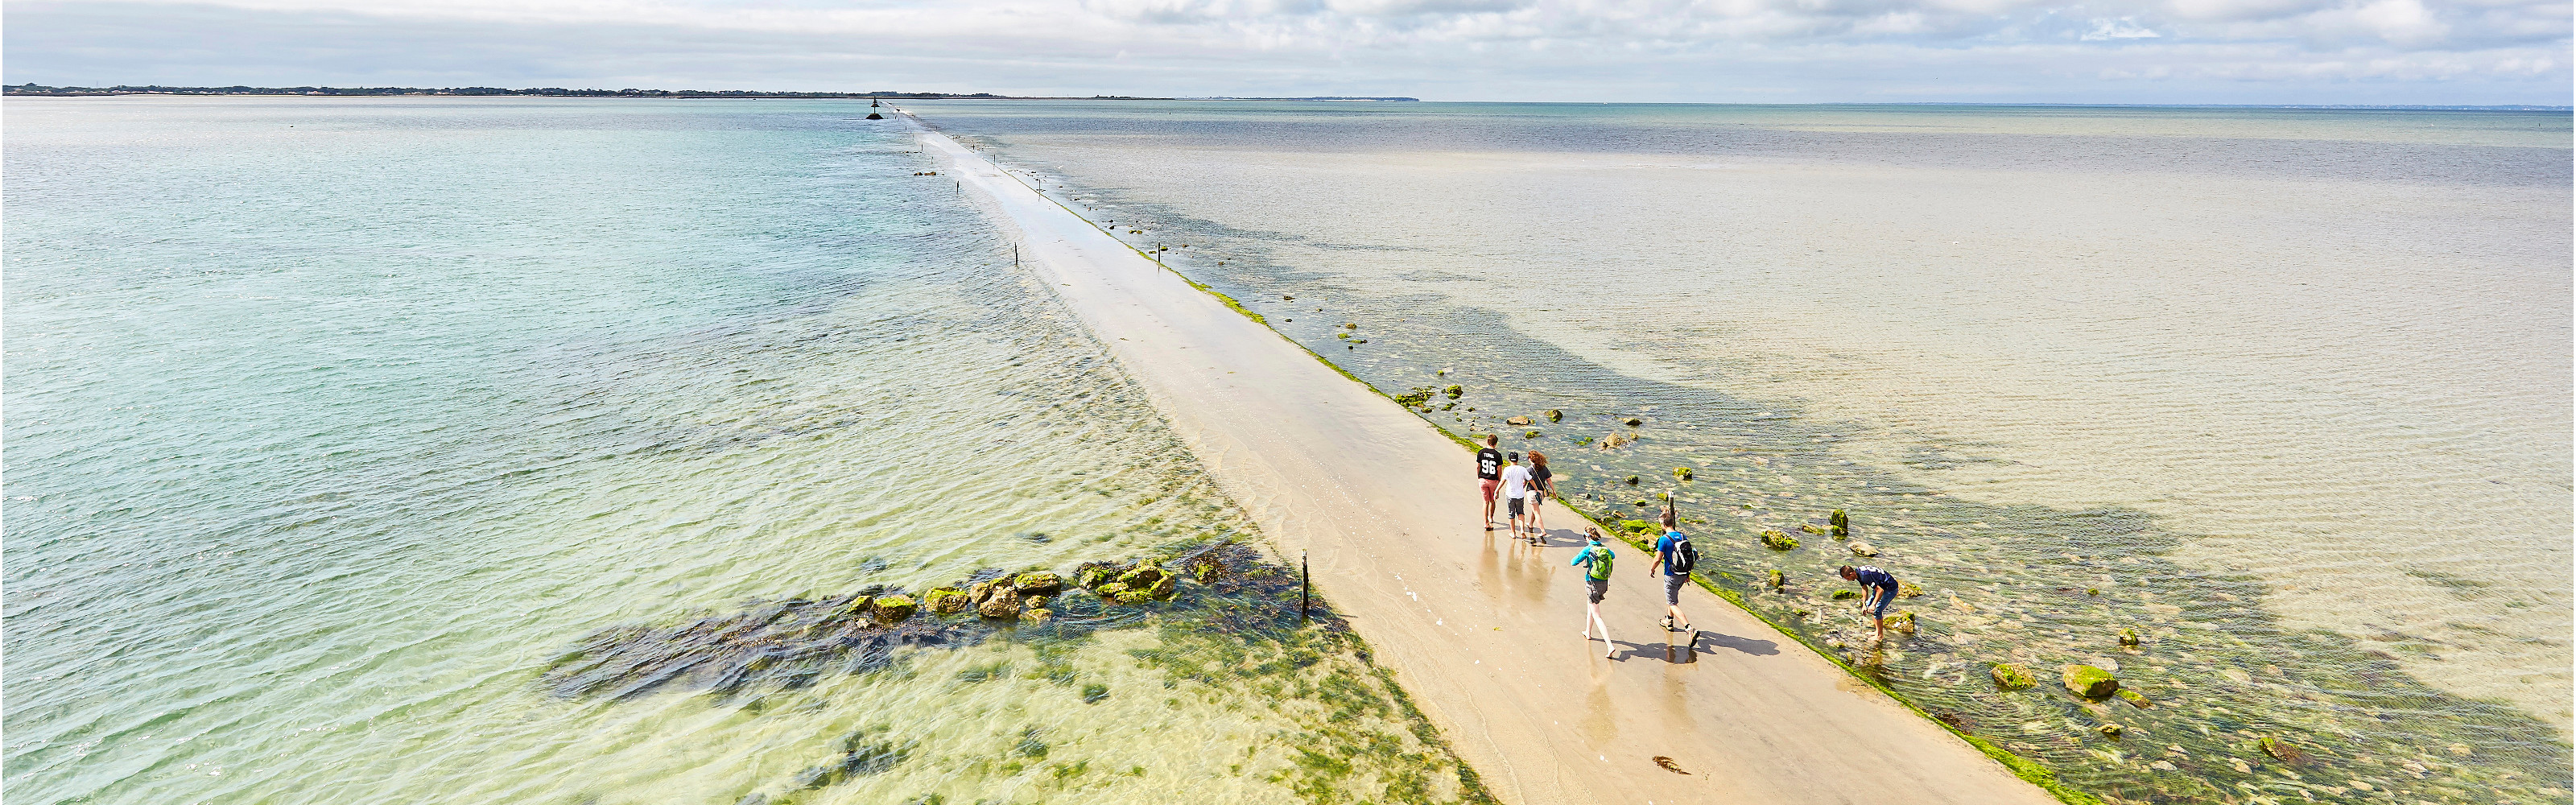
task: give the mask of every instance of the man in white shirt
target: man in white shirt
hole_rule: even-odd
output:
[[[1515,537],[1525,537],[1526,499],[1532,477],[1530,470],[1521,464],[1521,455],[1515,452],[1507,455],[1508,464],[1501,473],[1502,495],[1506,502],[1511,531]]]

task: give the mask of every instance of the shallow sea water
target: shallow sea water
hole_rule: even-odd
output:
[[[1642,517],[1668,491],[1721,559],[1718,583],[1950,721],[2109,797],[2157,801],[2568,801],[2571,602],[2570,118],[2569,114],[2207,109],[931,102],[911,105],[931,124],[980,146],[1086,215],[1263,313],[1273,325],[1388,392],[1461,384],[1463,399],[1433,398],[1429,419],[1458,433],[1505,432],[1508,446],[1553,454],[1565,491],[1606,519]],[[1866,652],[1829,571],[1873,561],[1920,585],[1921,634]],[[1986,666],[2020,661],[2050,681],[2061,663],[2113,664],[2155,707],[2081,702],[2056,691],[1997,692]],[[1820,529],[1838,507],[1880,556],[1862,560]],[[2269,734],[2318,749],[2309,763],[2279,762],[2256,744]],[[1804,541],[1787,553],[1758,546],[1764,529]],[[2123,626],[2147,638],[2137,650],[2117,645]],[[1565,420],[1507,425],[1551,408]]]
[[[12,802],[1125,802],[1185,787],[1221,802],[1308,802],[1388,795],[1427,803],[1475,796],[1452,759],[1347,632],[1277,621],[1278,602],[1251,598],[1215,609],[1195,586],[1173,603],[1041,627],[967,629],[863,663],[727,686],[676,683],[626,696],[575,696],[544,683],[545,671],[601,629],[674,626],[877,585],[921,590],[986,572],[1075,566],[1260,539],[1047,290],[1010,271],[1006,249],[891,123],[862,122],[864,103],[130,99],[7,104],[6,783]]]

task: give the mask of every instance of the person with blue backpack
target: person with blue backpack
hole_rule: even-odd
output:
[[[1615,554],[1604,545],[1604,537],[1597,528],[1587,528],[1589,544],[1573,558],[1570,566],[1585,567],[1588,598],[1588,617],[1582,634],[1587,642],[1591,639],[1594,625],[1600,627],[1605,659],[1613,656],[1613,648],[1607,626],[1599,611],[1599,606],[1607,591]]]
[[[1662,572],[1666,595],[1668,612],[1660,622],[1665,631],[1692,631],[1691,625],[1683,621],[1678,605],[1681,590],[1689,582],[1699,556],[1689,538],[1677,528],[1677,520],[1668,507],[1663,523],[1667,531],[1656,545],[1657,557],[1649,573]]]

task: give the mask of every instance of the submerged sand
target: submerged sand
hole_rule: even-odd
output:
[[[1625,550],[1602,613],[1614,627],[1613,658],[1579,635],[1585,607],[1580,571],[1566,566],[1580,541],[1564,525],[1581,519],[1559,508],[1549,545],[1534,549],[1483,528],[1470,455],[1433,426],[1142,255],[944,135],[924,130],[921,142],[985,202],[1035,276],[1052,286],[1141,386],[1211,473],[1291,558],[1310,555],[1318,589],[1353,625],[1498,797],[1513,803],[1640,802],[1809,802],[2054,803],[1960,739],[1742,610],[1695,586],[1684,591],[1683,605],[1699,629],[1697,639],[1661,631],[1662,587],[1646,571],[1651,558]]]

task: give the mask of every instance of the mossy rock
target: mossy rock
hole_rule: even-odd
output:
[[[1785,583],[1785,574],[1780,570],[1776,569],[1772,569],[1767,572],[1767,582],[1769,587],[1776,589],[1784,587]]]
[[[1853,554],[1863,557],[1877,557],[1880,553],[1879,549],[1864,542],[1854,541],[1849,543],[1847,547]]]
[[[1096,591],[1103,585],[1114,581],[1119,572],[1119,568],[1111,564],[1099,562],[1091,562],[1079,566],[1074,573],[1073,581],[1075,586]]]
[[[874,597],[869,595],[861,595],[855,597],[851,602],[843,607],[835,614],[835,619],[853,619],[865,616],[869,611],[874,602]]]
[[[1772,549],[1785,551],[1795,549],[1800,546],[1797,540],[1778,530],[1764,530],[1759,534],[1762,545]]]
[[[1126,589],[1116,593],[1113,598],[1115,603],[1123,605],[1140,605],[1151,601],[1151,594],[1146,590]]]
[[[1693,479],[1693,470],[1688,467],[1677,467],[1672,472],[1675,478],[1686,481]]]
[[[1862,594],[1859,591],[1845,589],[1835,591],[1829,596],[1833,600],[1839,601],[1848,600],[1854,600],[1862,598]]]
[[[2123,687],[2115,691],[2115,695],[2120,699],[2140,709],[2152,708],[2155,704],[2142,694],[2130,688]]]
[[[2310,755],[2300,747],[2276,736],[2265,736],[2259,739],[2258,744],[2263,752],[2279,761],[2294,765],[2303,765],[2310,759]]]
[[[1062,578],[1055,573],[1043,571],[1033,571],[1020,574],[1012,579],[1013,589],[1023,595],[1053,595],[1062,590],[1064,585]]]
[[[2118,633],[2118,643],[2123,646],[2136,646],[2141,644],[2141,638],[2134,628],[2123,627]]]
[[[1184,567],[1186,574],[1196,582],[1202,584],[1211,584],[1221,577],[1225,569],[1224,564],[1214,556],[1203,554],[1189,560]]]
[[[2037,683],[2025,667],[2011,663],[1995,663],[1990,668],[1990,675],[1998,688],[2005,690],[2020,690],[2034,687]]]
[[[1915,614],[1909,610],[1901,610],[1886,616],[1885,623],[1887,628],[1904,633],[1911,634],[1917,632],[1917,627]]]
[[[1449,385],[1442,392],[1445,396],[1451,399],[1459,399],[1463,394],[1463,388],[1459,385]]]
[[[1020,618],[1022,622],[1032,625],[1042,624],[1052,619],[1055,613],[1049,609],[1040,607],[1026,610],[1022,613]]]
[[[1104,700],[1109,697],[1109,690],[1107,686],[1100,684],[1086,684],[1082,690],[1081,699],[1086,704],[1094,704]]]
[[[1829,533],[1827,528],[1815,525],[1811,524],[1802,524],[1798,527],[1801,532],[1813,535],[1823,535]]]
[[[1542,431],[1536,430],[1525,430],[1521,436],[1525,439],[1535,439],[1542,435]]]
[[[2126,731],[2122,725],[2115,723],[2105,723],[2096,727],[2096,731],[2108,738],[2118,738]]]
[[[940,614],[954,614],[964,612],[972,606],[973,602],[966,591],[950,587],[942,587],[930,590],[923,595],[922,602],[932,612]]]
[[[1829,522],[1832,535],[1837,539],[1847,539],[1849,535],[1849,523],[1847,513],[1842,509],[1833,509],[1829,515]]]
[[[892,595],[876,599],[872,608],[872,619],[878,623],[889,624],[900,623],[910,618],[916,611],[918,604],[912,597],[905,595]]]
[[[968,599],[971,606],[979,606],[991,596],[998,585],[996,579],[975,583],[968,588]]]
[[[1914,583],[1905,581],[1900,581],[1898,593],[1898,598],[1912,598],[1924,595],[1923,590]]]
[[[1094,592],[1105,600],[1114,600],[1116,596],[1129,590],[1128,586],[1122,583],[1110,582],[1097,588]]]
[[[2063,667],[2061,680],[2064,687],[2074,694],[2090,699],[2097,699],[2112,696],[2119,686],[2116,676],[2108,670],[2088,665],[2071,664]]]
[[[1158,565],[1149,561],[1139,565],[1119,575],[1117,581],[1125,585],[1131,590],[1149,589],[1169,574]]]
[[[1643,423],[1641,419],[1633,417],[1621,419],[1621,424],[1631,427],[1641,427]]]
[[[1562,418],[1562,412],[1557,409],[1548,409],[1541,414],[1550,422],[1559,422]]]
[[[1640,476],[1635,475],[1631,475],[1623,479],[1625,484],[1633,486],[1638,485],[1641,481]]]

